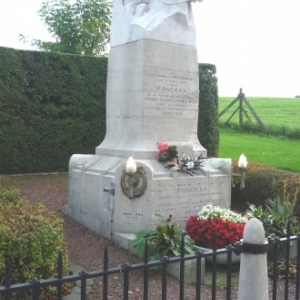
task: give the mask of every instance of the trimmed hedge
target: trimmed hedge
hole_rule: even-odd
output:
[[[25,51],[4,48],[0,48],[0,173],[5,174],[67,171],[70,156],[76,153],[85,154],[95,154],[95,149],[104,139],[106,127],[105,122],[105,106],[107,67],[107,58],[102,58],[45,52]],[[199,138],[202,144],[208,151],[208,156],[218,156],[218,142],[217,87],[216,70],[213,65],[200,65],[200,91]]]
[[[245,184],[246,186],[244,190],[240,190],[239,185],[239,179],[235,177],[234,181],[235,185],[232,190],[232,197],[231,199],[232,207],[244,212],[248,202],[257,206],[262,205],[264,206],[266,201],[268,198],[273,199],[279,197],[285,201],[294,202],[296,203],[295,210],[295,215],[300,215],[300,174],[292,172],[252,163],[248,168],[246,172]],[[240,173],[237,166],[237,162],[234,162],[234,173]]]
[[[0,48],[0,161],[0,172],[5,174],[20,173],[63,171],[67,170],[70,156],[75,153],[95,153],[95,147],[102,141],[105,134],[105,98],[106,88],[107,58],[100,58],[29,51],[21,51],[4,48]]]
[[[200,88],[199,107],[198,132],[198,137],[203,147],[207,149],[207,155],[210,157],[218,157],[219,143],[219,128],[218,105],[218,89],[217,84],[216,69],[215,65],[209,64],[199,64],[199,84]]]

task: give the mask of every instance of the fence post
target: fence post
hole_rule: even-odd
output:
[[[242,93],[242,89],[240,87],[240,91],[238,95],[239,101],[239,127],[242,128],[243,128],[244,123],[243,120],[243,115],[244,111],[243,107],[243,103],[245,96],[245,95],[246,94]]]
[[[262,223],[258,219],[254,218],[248,221],[244,229],[243,244],[243,251],[241,255],[240,270],[238,292],[238,300],[269,300],[268,291],[268,281],[267,258],[268,243],[265,238],[265,232]]]

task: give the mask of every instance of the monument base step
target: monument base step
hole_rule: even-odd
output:
[[[113,241],[124,249],[134,253],[138,256],[140,257],[141,256],[137,253],[137,249],[135,248],[131,245],[132,241],[136,238],[136,235],[131,233],[114,233],[113,236]],[[194,260],[189,260],[185,261],[184,276],[184,283],[191,284],[197,283],[196,282],[196,259],[192,259]],[[168,268],[167,270],[168,274],[174,277],[178,280],[180,280],[180,262],[176,262],[174,263],[168,264]],[[203,280],[205,272],[205,260],[203,257],[201,260],[201,278],[203,282]]]
[[[134,254],[138,255],[137,250],[136,248],[135,248],[131,245],[132,241],[136,239],[136,235],[132,233],[118,233],[114,232],[112,236],[112,239],[115,244],[119,245],[124,249],[134,253]]]

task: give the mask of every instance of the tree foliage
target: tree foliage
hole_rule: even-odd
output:
[[[218,157],[219,143],[219,129],[218,106],[218,89],[216,73],[216,69],[215,65],[209,64],[199,64],[199,87],[200,89],[199,106],[198,133],[198,137],[202,145],[207,151],[207,155],[210,157]]]
[[[103,54],[109,39],[112,3],[108,0],[76,0],[70,3],[70,0],[44,0],[38,14],[55,40],[55,42],[48,42],[35,39],[30,43],[42,50],[56,52],[95,56],[99,56]],[[20,34],[20,40],[26,41],[26,37]]]

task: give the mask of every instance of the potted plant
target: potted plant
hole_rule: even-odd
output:
[[[186,223],[186,230],[187,232],[195,242],[196,246],[193,248],[199,249],[205,252],[213,248],[213,237],[215,234],[216,240],[216,245],[217,249],[225,247],[242,239],[244,229],[247,219],[241,215],[232,211],[232,210],[211,205],[206,205],[200,210],[196,216],[191,216]],[[227,263],[227,254],[223,255],[217,255],[217,262],[223,264]],[[239,257],[233,253],[232,260],[233,263],[239,261]],[[212,257],[207,257],[208,262]]]
[[[137,248],[137,252],[141,257],[144,254],[146,242],[148,243],[148,248],[149,260],[158,260],[164,256],[180,256],[182,234],[184,237],[184,248],[186,254],[194,254],[193,244],[194,246],[194,241],[174,224],[172,222],[172,214],[166,221],[160,214],[156,214],[160,221],[156,229],[143,230],[136,233],[136,239],[132,241],[132,245]],[[185,273],[185,283],[195,283],[195,276],[196,260],[188,260],[185,263],[184,275]],[[169,274],[180,280],[180,262],[168,264],[167,269]],[[202,260],[202,276],[204,276],[204,260]]]
[[[261,205],[257,207],[254,205],[248,203],[248,207],[246,213],[246,217],[250,218],[255,217],[260,220],[263,224],[265,231],[267,239],[268,237],[272,242],[272,239],[286,237],[288,233],[288,226],[290,226],[290,235],[294,235],[298,233],[300,229],[299,222],[298,218],[294,214],[295,203],[285,200],[280,197],[276,197],[275,199],[266,199],[265,209],[263,209]],[[295,258],[297,255],[297,248],[295,242],[290,242],[290,258]],[[286,257],[285,249],[286,249],[282,243],[279,246],[278,259]],[[269,259],[274,259],[274,248],[270,247],[268,254]]]
[[[149,260],[155,260],[159,259],[163,256],[180,256],[181,240],[182,235],[184,232],[175,225],[172,221],[172,214],[165,220],[162,215],[156,214],[160,221],[158,226],[154,229],[149,229],[140,231],[136,233],[136,239],[132,241],[132,246],[137,248],[137,252],[141,257],[144,253],[146,242],[148,243]],[[185,251],[188,255],[194,253],[193,246],[194,242],[189,235],[184,235]]]

